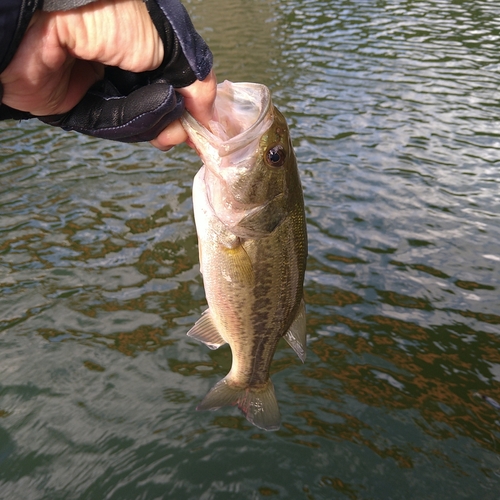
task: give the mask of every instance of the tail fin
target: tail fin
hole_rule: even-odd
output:
[[[197,410],[216,410],[223,406],[232,406],[237,405],[244,414],[249,422],[262,429],[270,431],[274,431],[279,429],[281,419],[278,404],[275,396],[274,387],[270,379],[263,388],[255,389],[250,387],[244,388],[236,388],[229,385],[226,377],[217,383],[205,397],[202,402],[198,405]]]

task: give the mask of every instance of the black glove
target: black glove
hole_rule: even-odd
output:
[[[163,62],[157,70],[140,73],[135,73],[111,67],[106,67],[104,79],[93,86],[76,106],[66,114],[38,117],[43,122],[69,130],[73,130],[92,136],[126,142],[148,141],[153,139],[169,124],[180,117],[184,109],[183,97],[173,89],[191,85],[196,80],[204,80],[208,75],[212,66],[212,55],[207,45],[195,30],[185,9],[178,0],[144,0],[153,21],[163,41],[165,54]],[[3,105],[0,108],[0,119],[10,118],[19,119],[33,118],[31,114],[18,111]],[[50,3],[57,5],[57,0]]]

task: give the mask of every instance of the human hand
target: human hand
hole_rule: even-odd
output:
[[[189,74],[178,62],[176,66],[164,60],[164,50],[172,50],[174,44],[160,37],[158,31],[162,32],[163,13],[154,12],[156,20],[154,25],[145,3],[140,0],[102,0],[68,11],[46,12],[36,11],[13,59],[0,76],[3,87],[3,104],[39,117],[46,122],[93,135],[129,142],[156,138],[152,143],[163,150],[186,140],[185,132],[177,121],[162,130],[165,126],[181,113],[184,105],[200,121],[206,123],[210,118],[216,91],[216,80],[212,72],[202,81],[197,79],[210,69],[211,60],[196,61],[183,59],[185,66],[205,66],[190,78],[194,83],[179,77],[175,94],[168,80],[170,73],[181,70]],[[179,3],[174,0],[164,0],[165,8],[179,9]],[[114,74],[114,80],[104,68],[112,66],[125,70]],[[100,88],[87,91],[93,84],[101,80]],[[167,62],[163,72],[150,72]],[[179,61],[179,54],[169,53],[165,55]],[[164,31],[172,30],[168,24]],[[184,20],[183,29],[189,24]],[[203,42],[202,47],[210,54]],[[158,9],[156,2],[152,8]]]
[[[188,87],[176,89],[178,92],[183,95],[186,109],[193,117],[208,128],[209,122],[213,117],[213,111],[217,88],[217,82],[215,74],[212,70],[204,81],[196,81]],[[155,139],[151,141],[151,144],[161,150],[168,151],[172,147],[183,142],[187,141],[188,137],[186,132],[182,126],[180,120],[176,120],[159,134]]]

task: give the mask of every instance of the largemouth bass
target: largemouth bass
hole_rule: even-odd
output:
[[[262,85],[250,83],[232,83],[226,81],[218,86],[215,108],[216,120],[210,124],[210,131],[185,112],[182,123],[203,162],[193,184],[193,205],[199,245],[200,266],[209,307],[187,334],[214,349],[228,342],[232,352],[232,366],[228,375],[214,386],[199,405],[197,410],[214,410],[227,405],[238,405],[249,421],[261,429],[276,430],[280,427],[280,414],[269,372],[271,363],[279,340],[284,337],[304,362],[306,354],[306,330],[303,284],[307,253],[307,241],[303,194],[295,156],[284,116],[272,105],[269,89]]]

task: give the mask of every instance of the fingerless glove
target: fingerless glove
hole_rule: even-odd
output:
[[[212,55],[207,45],[194,28],[187,12],[178,0],[145,0],[146,6],[163,42],[165,55],[162,63],[158,69],[146,72],[136,73],[112,67],[106,67],[104,79],[93,86],[76,106],[68,112],[60,115],[37,117],[45,123],[97,137],[126,142],[148,141],[153,139],[169,124],[180,117],[184,109],[183,97],[175,89],[187,86],[197,80],[204,80],[208,75],[212,67]],[[89,3],[89,0],[45,0],[42,7],[46,10],[61,10]],[[33,118],[31,114],[19,111],[3,105],[0,108],[0,119],[12,118],[17,119]],[[15,48],[10,57],[15,53]]]

